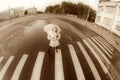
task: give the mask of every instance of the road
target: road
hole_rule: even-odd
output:
[[[109,43],[103,38],[94,32],[90,30],[82,25],[64,18],[64,16],[59,17],[46,15],[41,15],[43,16],[37,16],[29,17],[23,20],[16,22],[11,22],[12,24],[5,28],[1,27],[0,30],[0,80],[119,80],[119,74],[114,65],[116,60],[117,61],[120,57],[120,53]],[[59,25],[59,26],[62,30],[60,34],[61,34],[60,45],[58,48],[58,53],[57,51],[56,53],[54,48],[48,53],[47,51],[49,47],[49,40],[47,39],[47,35],[43,30],[45,25],[49,24],[50,23],[54,24]]]

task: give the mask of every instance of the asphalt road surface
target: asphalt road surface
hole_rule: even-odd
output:
[[[40,15],[42,16],[38,16],[28,17],[22,20],[19,19],[17,22],[13,21],[8,24],[12,24],[6,27],[6,25],[0,27],[0,80],[119,80],[119,74],[114,66],[115,61],[119,58],[120,53],[111,45],[103,38],[87,28],[83,26],[82,25],[64,18],[64,16],[59,17],[46,15]],[[62,30],[60,34],[61,34],[60,45],[57,52],[56,53],[54,48],[52,48],[49,53],[47,51],[49,47],[49,40],[47,39],[47,35],[43,30],[45,25],[50,24],[48,23],[52,23],[58,25]]]

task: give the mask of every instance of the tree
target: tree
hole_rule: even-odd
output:
[[[77,6],[77,14],[78,18],[82,18],[83,12],[84,8],[83,10],[83,4],[82,3],[78,3]]]
[[[26,15],[28,15],[28,10],[25,10],[24,13]]]
[[[45,12],[49,13],[53,13],[54,7],[53,6],[49,6],[47,7]]]
[[[53,6],[48,6],[45,11],[47,13],[61,14],[68,14],[77,15],[77,17],[82,19],[86,19],[90,21],[94,21],[95,19],[96,13],[97,12],[88,6],[82,3],[74,4],[76,3],[68,2],[65,1],[60,4],[57,4]]]
[[[94,22],[95,20],[96,15],[96,11],[92,9],[91,8],[89,16],[88,21],[90,21]]]
[[[58,5],[54,5],[54,9],[53,13],[60,14],[62,13],[62,10],[60,4],[56,4]]]

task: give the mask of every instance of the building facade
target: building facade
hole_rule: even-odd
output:
[[[100,0],[100,3],[98,5],[98,9],[95,22],[97,24],[113,32],[120,36],[120,0]]]
[[[4,19],[2,20],[13,18],[14,16],[14,9],[13,8],[9,8],[9,9],[4,11],[0,13],[0,19]]]
[[[37,8],[33,7],[34,8],[29,8],[27,9],[28,13],[28,15],[36,15],[37,13]]]
[[[24,16],[24,8],[22,7],[17,7],[19,8],[14,8],[14,16],[16,17],[20,17]]]
[[[24,8],[22,7],[18,7],[20,8],[10,8],[2,12],[0,12],[0,19],[4,20],[7,19],[11,19],[12,18],[24,16]]]

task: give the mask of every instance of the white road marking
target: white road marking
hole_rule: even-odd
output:
[[[107,62],[108,64],[112,64],[111,63],[109,60],[100,49],[96,46],[94,42],[93,43],[90,39],[86,39],[90,42],[91,42],[91,43],[96,49],[96,50],[100,51],[99,52]]]
[[[26,54],[24,54],[18,64],[15,70],[11,79],[12,80],[19,80],[19,77],[25,63],[28,57],[28,55]]]
[[[44,52],[39,52],[38,56],[37,56],[35,64],[33,70],[31,78],[31,80],[40,80],[41,73],[42,69],[43,62],[45,54]]]
[[[95,78],[95,80],[101,80],[101,78],[93,62],[89,56],[87,52],[84,48],[80,42],[77,42],[77,43],[81,50],[88,63],[88,64],[90,67],[93,74]]]
[[[4,58],[3,56],[1,57],[0,58],[0,64]]]
[[[89,48],[92,52],[94,54],[94,56],[96,56],[96,58],[99,58],[97,59],[105,73],[108,74],[111,80],[113,80],[113,79],[107,68],[101,59],[99,59],[100,58],[98,54],[96,54],[95,50],[93,50],[93,49],[90,45],[86,40],[84,40],[85,43]],[[92,42],[91,41],[89,41],[92,44]],[[94,46],[95,47],[95,46]],[[98,57],[97,57],[98,56]]]
[[[101,66],[103,70],[105,73],[109,73],[108,70],[102,61],[98,54],[97,55],[94,49],[93,49],[87,41],[88,40],[83,40],[84,42],[88,47],[91,51],[92,53],[95,57]]]
[[[97,46],[101,46],[100,47],[106,54],[109,58],[112,58],[112,56],[106,51],[104,47],[99,44],[101,43],[98,43],[94,38],[90,38],[97,44],[99,45]]]
[[[11,56],[5,64],[1,71],[0,72],[0,80],[2,80],[7,70],[12,62],[14,58],[14,56]]]
[[[58,52],[55,53],[55,80],[64,80],[64,74],[63,69],[62,56],[61,51],[62,50],[58,49]]]
[[[110,48],[113,52],[114,50],[114,48],[107,42],[102,38],[101,39],[98,35],[98,37],[95,38],[97,38],[103,42],[108,48],[109,46],[109,50]]]
[[[111,50],[106,46],[105,45],[105,44],[102,43],[98,38],[94,37],[94,39],[96,39],[100,44],[101,42],[102,47],[103,45],[104,47],[104,48],[108,50],[110,54],[113,54]]]
[[[76,74],[77,76],[77,80],[85,80],[85,78],[84,74],[82,70],[82,68],[77,56],[75,51],[72,45],[68,45],[71,56],[75,69]]]

